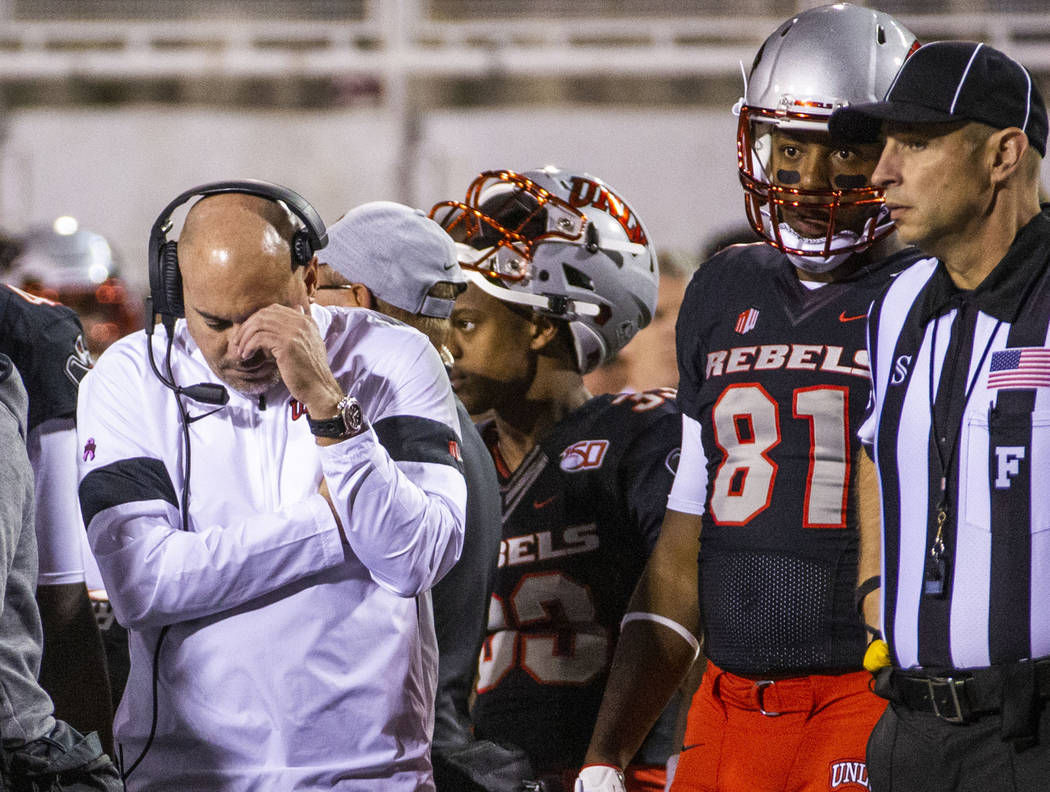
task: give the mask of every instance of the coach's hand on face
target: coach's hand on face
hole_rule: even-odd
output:
[[[237,355],[245,361],[266,357],[275,361],[283,381],[291,396],[303,404],[312,418],[316,420],[331,418],[337,415],[336,406],[344,394],[330,369],[326,350],[317,326],[311,315],[303,309],[274,304],[256,311],[236,329],[231,339],[231,343]]]

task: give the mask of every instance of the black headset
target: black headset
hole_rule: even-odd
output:
[[[182,281],[178,263],[176,241],[167,241],[167,234],[172,228],[172,215],[175,209],[194,198],[229,193],[238,193],[256,196],[282,204],[303,223],[303,227],[296,230],[290,242],[293,269],[308,264],[314,253],[327,245],[327,231],[324,223],[315,208],[299,194],[281,185],[259,180],[239,180],[214,182],[195,187],[180,194],[165,207],[152,226],[149,239],[149,279],[151,304],[146,328],[150,328],[157,313],[169,323],[185,315],[183,302]]]

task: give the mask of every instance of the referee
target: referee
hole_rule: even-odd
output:
[[[860,597],[870,624],[877,624],[873,591],[880,571],[876,479],[882,496],[882,622],[891,663],[877,674],[876,691],[892,702],[869,739],[867,760],[871,790],[1046,790],[1050,774],[1050,442],[1050,209],[1039,209],[1039,169],[1046,150],[1047,110],[1026,69],[994,48],[971,42],[935,42],[918,49],[904,64],[884,101],[839,109],[832,118],[831,133],[853,143],[883,135],[887,144],[871,181],[881,187],[901,238],[933,256],[904,271],[870,310],[868,331],[874,398],[861,434],[875,460],[861,459],[861,510],[868,518],[862,529]]]

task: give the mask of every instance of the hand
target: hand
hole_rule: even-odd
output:
[[[611,765],[586,765],[581,770],[575,782],[575,792],[626,792],[624,774],[620,769]]]
[[[257,311],[238,327],[231,338],[235,353],[245,360],[261,351],[276,360],[281,377],[291,396],[303,404],[314,420],[335,417],[335,406],[344,395],[328,364],[327,351],[313,318],[302,309],[274,304]]]
[[[329,490],[326,479],[323,476],[319,487],[319,492],[326,500],[332,512],[344,544],[348,544],[347,538],[342,526],[338,513],[336,509]]]

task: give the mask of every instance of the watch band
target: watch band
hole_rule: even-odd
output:
[[[312,434],[317,437],[344,439],[358,435],[364,432],[367,428],[359,403],[355,398],[347,395],[340,400],[336,407],[338,413],[334,418],[315,420],[307,416],[308,423]]]

